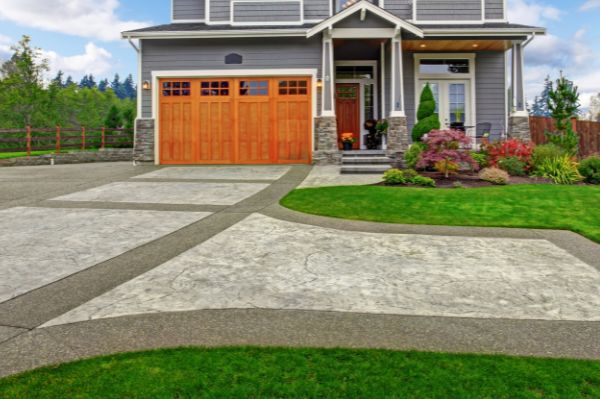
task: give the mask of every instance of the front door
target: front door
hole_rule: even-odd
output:
[[[462,130],[467,126],[472,125],[470,103],[470,92],[469,81],[461,80],[420,80],[421,91],[428,82],[436,99],[436,113],[438,113],[442,129],[458,128]]]
[[[352,133],[354,137],[355,141],[352,148],[356,150],[360,149],[360,134],[361,130],[360,125],[360,84],[356,83],[338,83],[336,86],[336,111],[337,119],[338,137],[340,144],[340,148],[342,147],[341,140],[341,135],[344,133]]]

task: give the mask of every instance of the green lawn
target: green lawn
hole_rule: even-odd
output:
[[[334,187],[302,189],[293,191],[281,201],[282,205],[291,209],[307,213],[348,219],[395,223],[441,225],[511,227],[557,229],[572,230],[600,243],[600,186],[519,185],[470,189],[445,189],[399,188],[379,186]]]
[[[185,348],[103,357],[39,370],[0,381],[0,395],[3,399],[18,398],[153,398],[402,398],[455,399],[487,398],[494,399],[547,398],[600,398],[600,362],[468,355],[459,355],[375,350],[273,349],[243,348],[211,349]]]

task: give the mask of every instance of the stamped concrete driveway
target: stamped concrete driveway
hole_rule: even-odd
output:
[[[135,167],[125,164],[86,165],[0,169],[0,180],[5,188],[0,199],[0,313],[0,376],[43,365],[112,352],[184,345],[276,345],[369,347],[600,358],[600,246],[572,233],[552,231],[392,225],[338,220],[300,214],[281,208],[276,202],[297,185],[314,185],[324,181],[318,169],[308,176],[311,168],[300,166],[228,167]]]

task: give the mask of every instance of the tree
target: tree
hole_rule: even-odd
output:
[[[112,89],[119,99],[123,99],[127,97],[124,88],[123,84],[121,83],[119,74],[115,74],[115,76],[112,82],[111,83],[111,87]]]
[[[93,75],[91,74],[89,74],[88,79],[88,88],[96,88],[97,86],[97,84]]]
[[[57,87],[62,88],[65,86],[64,79],[64,74],[62,70],[60,70],[56,73],[58,74],[51,80],[51,85],[55,85]]]
[[[579,147],[579,136],[573,131],[571,119],[577,117],[580,105],[579,98],[578,87],[573,84],[573,82],[564,77],[561,70],[560,78],[556,82],[556,88],[552,85],[548,94],[548,108],[556,124],[557,132],[553,133],[546,132],[546,136],[550,142],[561,147],[568,153],[572,155],[576,155]]]
[[[17,45],[11,48],[14,53],[10,60],[6,61],[0,68],[3,77],[0,87],[0,113],[17,124],[24,125],[31,125],[35,116],[41,114],[40,104],[44,101],[42,97],[46,94],[43,87],[43,76],[48,69],[47,60],[43,59],[39,49],[31,47],[31,38],[24,35]]]
[[[69,75],[66,80],[64,86],[67,87],[74,85],[75,85],[75,83],[72,77],[72,76]]]
[[[590,104],[588,115],[590,117],[587,119],[594,121],[599,121],[600,123],[600,93],[596,95],[591,97]]]
[[[531,113],[534,116],[547,117],[551,117],[550,112],[548,108],[549,94],[552,87],[552,82],[549,76],[546,76],[544,83],[544,87],[540,95],[535,97],[534,102],[532,106]]]
[[[433,130],[440,129],[441,126],[438,114],[435,112],[436,108],[436,104],[434,96],[429,84],[427,82],[422,92],[420,98],[420,103],[418,108],[417,117],[418,121],[413,128],[412,133],[413,142],[417,142],[421,140],[423,136]]]
[[[87,75],[84,75],[82,79],[79,84],[79,87],[82,88],[89,88],[89,80]]]
[[[105,80],[101,80],[98,84],[98,89],[102,92],[104,92],[109,88],[110,84],[108,80],[109,79],[103,79]]]
[[[136,98],[137,94],[136,89],[133,78],[131,74],[129,74],[127,78],[125,80],[122,85],[123,91],[124,96],[125,94],[125,98],[133,99]]]
[[[122,124],[122,119],[121,114],[117,106],[113,104],[110,108],[107,116],[104,123],[105,127],[114,129],[119,128]]]

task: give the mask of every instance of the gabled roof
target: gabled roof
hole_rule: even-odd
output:
[[[309,38],[323,31],[324,30],[333,28],[333,25],[349,17],[358,12],[365,13],[370,12],[391,23],[398,29],[403,29],[413,34],[418,37],[424,37],[424,33],[421,29],[406,21],[371,3],[365,0],[362,0],[325,20],[308,30],[307,37]]]

